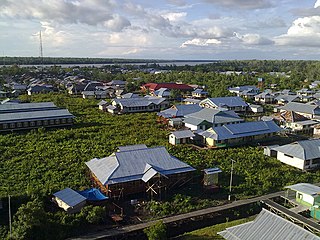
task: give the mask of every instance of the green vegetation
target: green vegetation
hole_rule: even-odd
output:
[[[144,229],[144,233],[147,235],[148,239],[149,240],[165,240],[167,239],[166,232],[166,226],[162,221],[158,221],[158,222],[148,228]]]
[[[12,202],[14,217],[14,232],[15,240],[24,235],[26,239],[63,239],[75,233],[80,233],[84,226],[105,222],[106,210],[87,207],[79,214],[69,215],[60,210],[51,209],[53,205],[49,200],[51,194],[66,187],[80,190],[91,186],[87,169],[84,163],[95,157],[101,158],[109,155],[116,151],[118,146],[134,144],[145,144],[149,146],[155,146],[164,145],[172,155],[200,170],[208,167],[219,166],[223,171],[220,180],[222,188],[220,197],[227,194],[228,190],[231,159],[235,159],[234,172],[233,193],[238,199],[279,190],[284,186],[298,182],[320,182],[320,172],[309,172],[305,173],[280,163],[275,159],[264,156],[261,148],[251,147],[244,147],[214,150],[196,150],[189,146],[172,146],[168,144],[168,132],[160,125],[156,123],[156,113],[143,113],[124,115],[112,115],[99,111],[95,100],[86,100],[61,94],[48,94],[29,97],[23,95],[22,100],[41,101],[54,101],[58,106],[68,108],[77,118],[74,126],[66,129],[41,129],[24,132],[0,133],[0,198],[5,200],[8,194],[12,195]],[[176,196],[170,197],[168,202],[157,203],[151,202],[149,208],[151,215],[157,217],[194,210],[200,208],[216,205],[221,203],[214,193],[209,197],[202,195],[200,185],[195,185],[198,190],[194,191],[187,189]],[[8,224],[7,212],[0,212],[0,226]],[[24,219],[22,212],[30,212],[30,221],[26,221],[25,226],[21,223]],[[0,227],[0,238],[5,239],[8,227]],[[31,216],[38,216],[46,221],[39,221]],[[53,235],[51,231],[47,229],[56,229]]]
[[[217,233],[226,229],[227,228],[245,223],[254,220],[255,216],[251,216],[251,217],[243,219],[233,221],[215,225],[201,229],[187,233],[186,233],[181,236],[176,238],[178,240],[204,240],[219,239],[223,240],[224,238],[217,234]]]

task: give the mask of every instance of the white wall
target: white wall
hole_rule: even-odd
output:
[[[198,126],[193,125],[188,123],[185,123],[185,127],[189,128],[189,129],[194,131],[199,130]]]
[[[293,158],[285,156],[284,153],[280,152],[278,152],[277,155],[277,159],[284,163],[298,168],[302,170],[306,169],[305,168],[305,161],[301,159],[294,157]]]
[[[297,196],[298,198],[298,194],[302,194],[302,199],[303,201],[308,203],[312,205],[314,204],[314,197],[313,197],[310,195],[298,192],[297,191]]]

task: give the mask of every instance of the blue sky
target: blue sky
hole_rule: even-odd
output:
[[[0,0],[0,54],[7,56],[39,56],[39,32],[42,32],[44,56],[59,57],[106,57],[129,58],[186,59],[320,59],[320,0],[197,0],[79,0]]]

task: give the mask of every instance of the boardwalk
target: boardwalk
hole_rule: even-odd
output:
[[[235,201],[231,203],[220,206],[208,208],[187,213],[161,219],[165,224],[170,224],[177,223],[203,217],[226,210],[251,204],[256,202],[273,198],[283,195],[285,193],[282,191],[249,199]],[[78,237],[76,238],[71,238],[74,240],[88,240],[109,239],[121,235],[127,234],[142,230],[154,224],[160,220],[155,220],[157,221],[152,221],[144,223],[133,225],[125,226],[117,228],[101,231],[96,233]]]

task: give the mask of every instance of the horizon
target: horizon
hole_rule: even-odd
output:
[[[320,46],[320,0],[307,0],[300,2],[285,0],[226,0],[162,0],[152,3],[145,0],[124,1],[104,0],[91,1],[87,0],[54,0],[47,2],[36,0],[8,0],[0,2],[0,43],[3,56],[14,57],[39,57],[40,53],[40,30],[42,35],[43,57],[144,59],[171,60],[206,60],[210,59],[233,60],[320,60],[320,54],[318,50]]]

